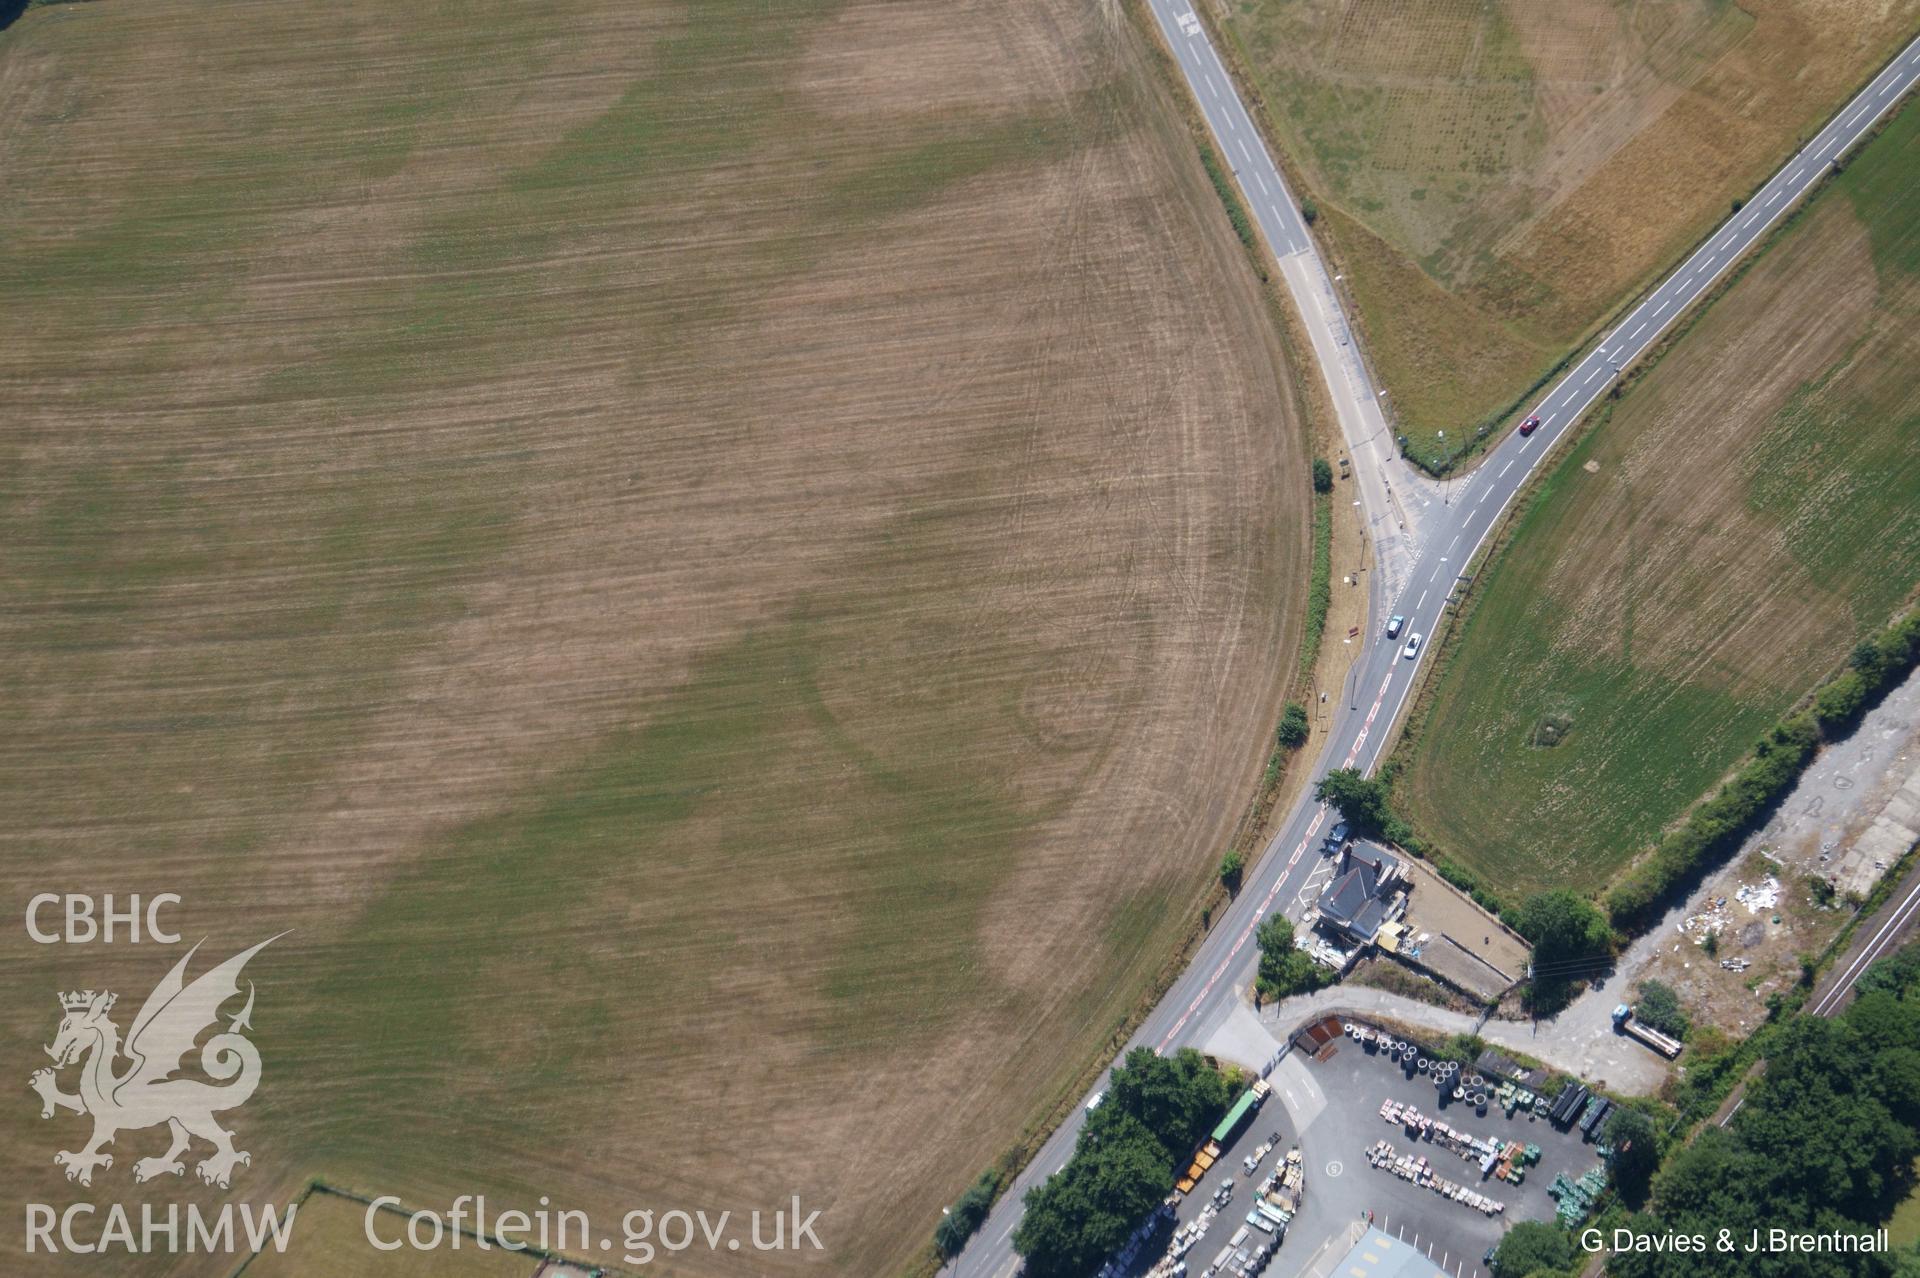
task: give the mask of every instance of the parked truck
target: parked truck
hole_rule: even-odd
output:
[[[1633,1037],[1669,1059],[1677,1057],[1684,1046],[1681,1042],[1645,1024],[1636,1018],[1630,1005],[1624,1003],[1617,1006],[1612,1014],[1615,1030]]]
[[[1195,1154],[1189,1167],[1174,1187],[1181,1194],[1189,1193],[1201,1182],[1242,1125],[1265,1101],[1272,1091],[1271,1086],[1263,1079],[1256,1079],[1251,1087],[1236,1102],[1212,1132],[1211,1137]]]

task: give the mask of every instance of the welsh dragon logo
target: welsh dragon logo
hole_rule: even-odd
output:
[[[243,1106],[257,1088],[261,1067],[258,1050],[240,1031],[250,1028],[254,989],[249,981],[246,1002],[224,1030],[211,1036],[200,1050],[200,1068],[220,1085],[174,1076],[204,1030],[218,1023],[220,1006],[239,995],[239,975],[248,961],[278,936],[238,954],[187,984],[185,972],[199,945],[188,951],[149,995],[133,1021],[124,1044],[110,1014],[118,997],[110,992],[79,991],[59,995],[63,1016],[53,1044],[44,1049],[55,1064],[32,1074],[28,1085],[41,1096],[43,1120],[62,1109],[93,1116],[94,1134],[83,1149],[54,1154],[68,1180],[91,1186],[95,1168],[112,1168],[114,1158],[103,1151],[119,1133],[166,1124],[171,1135],[171,1146],[163,1155],[138,1159],[133,1168],[135,1180],[141,1183],[163,1174],[184,1175],[182,1158],[196,1138],[213,1145],[213,1154],[196,1164],[196,1174],[206,1184],[227,1188],[236,1166],[250,1164],[250,1154],[234,1149],[232,1134],[217,1123],[213,1115]],[[79,1065],[78,1094],[61,1092],[57,1072]]]

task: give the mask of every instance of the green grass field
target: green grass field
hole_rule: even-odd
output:
[[[1261,97],[1265,121],[1323,212],[1321,231],[1347,273],[1381,374],[1418,457],[1438,460],[1438,429],[1452,442],[1517,398],[1630,293],[1711,226],[1913,31],[1920,4],[1832,5],[1816,0],[1644,0],[1630,5],[1603,0],[1233,0],[1223,9],[1226,39]]]
[[[1595,890],[1709,787],[1780,713],[1902,604],[1920,579],[1920,386],[1913,377],[1920,309],[1920,112],[1908,107],[1847,169],[1657,365],[1553,468],[1482,577],[1483,595],[1452,650],[1402,780],[1415,818],[1446,852],[1513,896],[1560,882]]]
[[[1890,1240],[1894,1247],[1909,1249],[1920,1244],[1920,1192],[1915,1192],[1904,1199],[1895,1210],[1888,1224]]]

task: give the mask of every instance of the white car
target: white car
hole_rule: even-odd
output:
[[[1403,650],[1402,657],[1408,659],[1412,659],[1417,655],[1423,638],[1421,634],[1415,633],[1410,638]]]

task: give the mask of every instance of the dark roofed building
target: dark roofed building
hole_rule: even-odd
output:
[[[1360,945],[1370,944],[1382,925],[1398,917],[1404,908],[1404,894],[1398,885],[1403,873],[1397,858],[1380,846],[1358,841],[1345,849],[1338,872],[1322,892],[1318,907],[1321,924],[1348,943]]]
[[[1488,1049],[1482,1052],[1475,1065],[1478,1072],[1513,1081],[1523,1087],[1536,1088],[1545,1076],[1542,1071],[1526,1068],[1504,1055],[1492,1049]]]
[[[1347,848],[1342,869],[1364,866],[1372,870],[1378,880],[1383,883],[1391,882],[1401,876],[1401,867],[1398,858],[1379,845],[1357,840]]]

